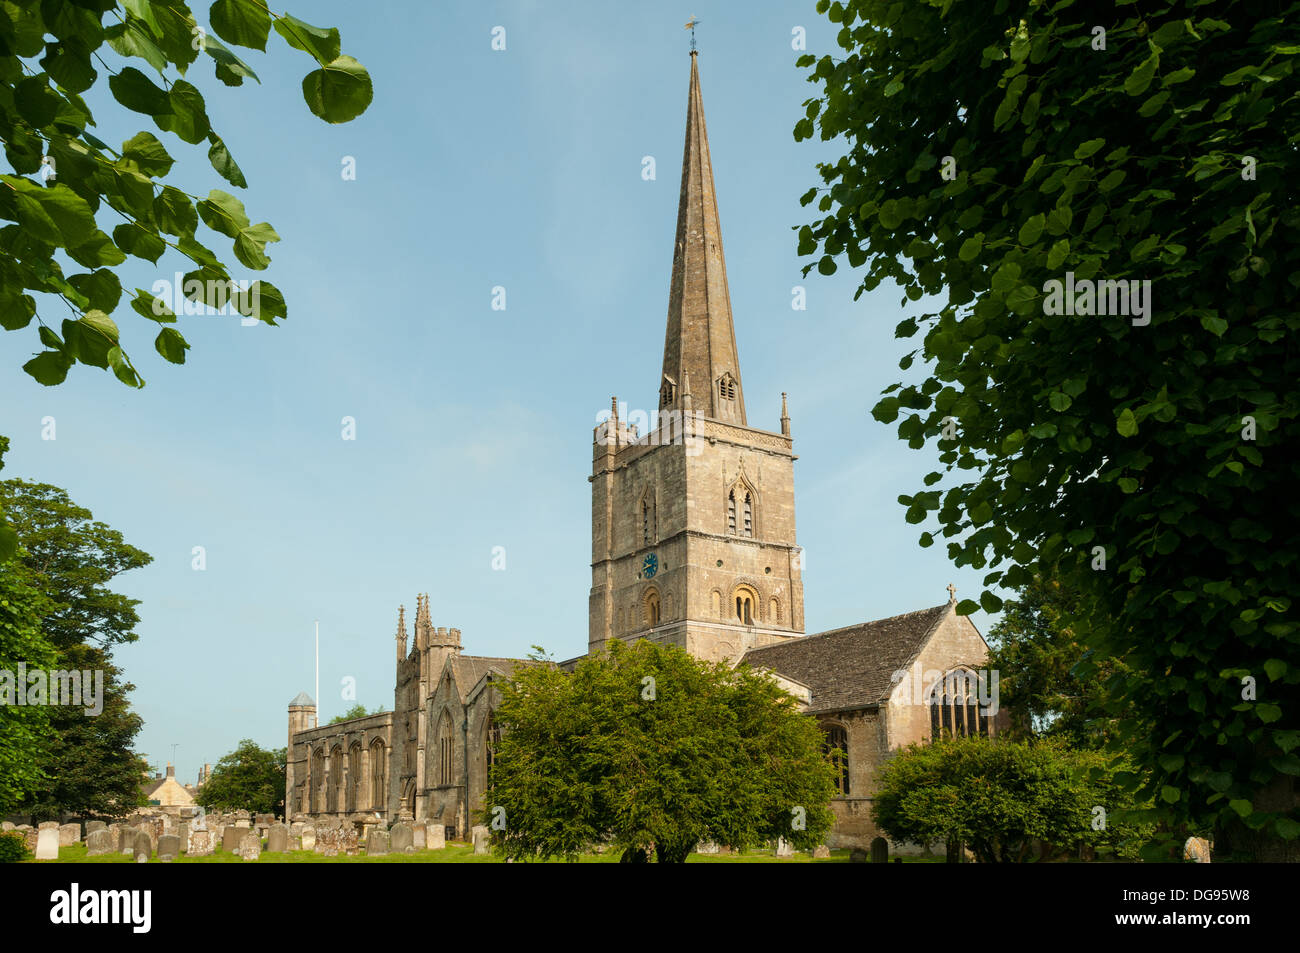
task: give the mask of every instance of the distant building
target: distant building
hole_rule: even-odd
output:
[[[172,807],[194,806],[195,802],[193,792],[176,780],[174,766],[168,763],[165,775],[158,774],[151,780],[145,783],[144,794],[151,806]]]

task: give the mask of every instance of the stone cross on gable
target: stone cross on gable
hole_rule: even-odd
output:
[[[956,587],[950,582],[947,587],[946,587],[950,597],[950,602],[955,602],[956,600],[955,595],[956,591]]]

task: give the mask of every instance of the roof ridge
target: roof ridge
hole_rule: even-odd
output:
[[[875,625],[905,618],[911,616],[916,616],[949,608],[950,602],[933,607],[857,623],[803,636],[801,639],[774,643],[768,645],[756,647],[747,651],[746,655],[792,644],[795,641],[806,641],[840,633],[870,625]]]

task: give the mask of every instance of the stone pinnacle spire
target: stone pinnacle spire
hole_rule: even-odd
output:
[[[745,407],[732,319],[724,256],[698,72],[696,51],[692,50],[687,122],[660,396],[660,410],[680,410],[681,390],[688,375],[692,379],[694,408],[707,417],[746,425]]]
[[[407,633],[404,605],[399,606],[399,615],[396,635],[397,651],[397,657],[399,662],[406,657]]]

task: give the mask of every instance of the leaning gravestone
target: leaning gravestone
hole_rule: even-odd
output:
[[[52,829],[48,828],[39,829],[35,849],[35,860],[58,860],[60,841],[58,827]]]
[[[228,852],[238,853],[240,849],[241,840],[248,831],[237,827],[226,827],[223,833],[221,845],[223,851]]]
[[[107,825],[104,821],[98,820],[91,820],[86,823],[86,828],[85,828],[87,836],[95,831],[107,829]]]
[[[81,829],[79,823],[68,823],[58,826],[58,833],[60,847],[79,843],[81,839]]]
[[[289,828],[283,824],[274,824],[269,828],[268,841],[266,848],[266,852],[283,852],[289,850]]]
[[[214,848],[214,838],[212,832],[205,829],[194,829],[189,832],[186,852],[189,857],[209,856],[213,854]]]
[[[871,863],[887,863],[889,859],[889,849],[888,842],[882,837],[877,837],[871,841]]]
[[[440,823],[435,823],[427,827],[426,835],[427,841],[426,845],[428,849],[439,850],[445,848],[445,826]]]
[[[417,823],[412,825],[413,837],[413,846],[416,851],[426,849],[427,843],[427,825],[424,823]]]
[[[113,853],[116,845],[116,836],[113,832],[106,829],[102,829],[89,832],[86,838],[87,856],[98,856]]]
[[[262,848],[260,836],[254,831],[245,831],[244,835],[240,841],[239,852],[244,861],[256,861],[260,859]]]
[[[151,858],[153,851],[153,842],[148,831],[141,829],[136,829],[135,838],[133,848],[133,858],[136,863],[147,863]]]
[[[315,827],[310,824],[304,824],[301,829],[300,838],[301,850],[308,851],[312,851],[315,849],[316,839]]]
[[[389,853],[389,834],[375,827],[369,832],[366,843],[366,851],[368,856],[381,856]]]
[[[165,834],[158,839],[158,846],[157,851],[160,862],[170,862],[176,859],[179,855],[181,848],[181,841],[178,835],[170,834]]]
[[[413,852],[414,848],[413,831],[410,826],[399,821],[390,830],[390,849],[395,853],[403,852],[408,853]]]
[[[478,855],[486,855],[490,853],[490,836],[488,828],[483,825],[475,825],[472,829],[473,854]]]

